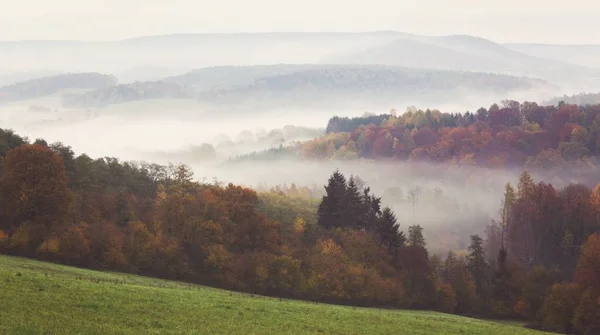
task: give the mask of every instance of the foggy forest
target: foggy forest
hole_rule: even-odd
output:
[[[500,43],[472,34],[425,35],[390,31],[365,32],[213,33],[157,35],[101,41],[49,40],[0,41],[0,253],[93,270],[120,272],[202,285],[256,295],[329,304],[386,309],[434,311],[488,320],[515,320],[528,329],[573,334],[600,334],[600,62],[600,45]]]

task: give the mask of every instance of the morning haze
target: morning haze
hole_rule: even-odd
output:
[[[257,294],[350,305],[422,309],[499,319],[516,319],[546,330],[567,331],[553,323],[551,303],[544,305],[526,292],[549,292],[550,287],[531,288],[541,274],[530,270],[536,266],[562,265],[560,281],[573,279],[576,249],[584,244],[600,208],[570,207],[600,204],[591,189],[597,184],[600,124],[600,5],[597,1],[475,0],[437,1],[275,1],[111,0],[87,2],[68,0],[42,1],[20,0],[0,11],[0,126],[41,145],[29,147],[8,130],[0,133],[0,252],[82,266],[156,276]],[[45,222],[71,222],[47,236],[29,232],[40,211],[11,209],[37,199],[27,177],[18,180],[24,164],[19,157],[55,158],[64,165],[65,204],[44,207],[66,209],[64,218],[44,217]],[[485,275],[473,272],[471,255],[480,235],[485,246]],[[451,329],[439,324],[438,332],[475,333],[485,328],[450,320]],[[355,333],[359,329],[313,326],[305,326],[299,332]],[[505,240],[523,246],[505,267]],[[211,332],[197,320],[197,301],[189,304],[193,328]],[[525,269],[511,274],[523,282],[498,284],[513,265]],[[524,224],[536,221],[558,230],[544,235]],[[334,171],[343,173],[349,186],[356,181],[358,196],[348,187],[339,192],[340,178]],[[10,269],[7,282],[13,283],[30,269]],[[0,325],[0,331],[27,331],[18,324]],[[242,321],[236,331],[265,331]],[[524,230],[505,238],[505,229],[512,224]],[[205,310],[236,309],[238,303],[220,305]],[[370,328],[373,333],[387,333],[378,321]],[[67,283],[46,288],[48,293],[71,286]],[[64,322],[58,332],[69,333],[72,322]],[[116,324],[102,330],[114,334],[123,324]],[[132,333],[152,332],[141,323]],[[79,322],[75,333],[91,329]],[[178,328],[152,322],[153,331],[162,327]],[[336,195],[344,209],[333,209]],[[567,251],[554,258],[558,244]],[[232,326],[214,323],[220,331]],[[36,175],[56,170],[39,168]],[[229,182],[249,189],[226,187]],[[31,291],[16,287],[11,292]]]

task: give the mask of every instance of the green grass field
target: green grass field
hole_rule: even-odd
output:
[[[92,271],[15,257],[0,256],[0,334],[309,334],[313,333],[332,334],[496,334],[543,334],[517,326],[432,312],[398,311],[347,307],[276,299],[249,295],[182,283],[124,274]]]

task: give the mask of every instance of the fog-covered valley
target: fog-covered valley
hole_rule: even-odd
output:
[[[449,233],[460,231],[460,239],[452,247],[462,247],[468,232],[480,231],[496,217],[505,183],[516,179],[519,170],[490,170],[475,167],[447,170],[442,166],[366,160],[340,161],[312,161],[291,155],[285,159],[264,161],[248,159],[237,162],[235,158],[270,149],[289,148],[322,135],[329,119],[334,116],[356,117],[367,113],[382,114],[394,109],[401,113],[411,106],[451,113],[473,112],[503,100],[546,101],[568,94],[600,90],[600,72],[581,47],[572,49],[582,55],[573,62],[567,57],[543,57],[545,49],[514,45],[503,45],[472,36],[424,36],[392,32],[369,33],[315,33],[180,35],[154,36],[109,42],[0,42],[0,58],[11,70],[0,71],[0,127],[11,129],[32,139],[42,138],[49,142],[61,142],[93,157],[116,157],[125,161],[148,161],[162,164],[185,163],[192,167],[198,179],[215,179],[254,187],[292,184],[320,189],[334,169],[359,176],[395,210],[401,224],[419,224],[434,231]]]

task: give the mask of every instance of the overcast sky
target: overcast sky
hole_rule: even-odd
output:
[[[600,44],[600,0],[430,0],[293,0],[104,0],[0,0],[4,4],[0,13],[0,40],[49,39],[70,40],[113,40],[138,36],[180,33],[251,32],[282,31],[358,31],[391,30],[430,35],[465,34],[481,36],[500,42],[529,42],[575,44],[589,43]]]

